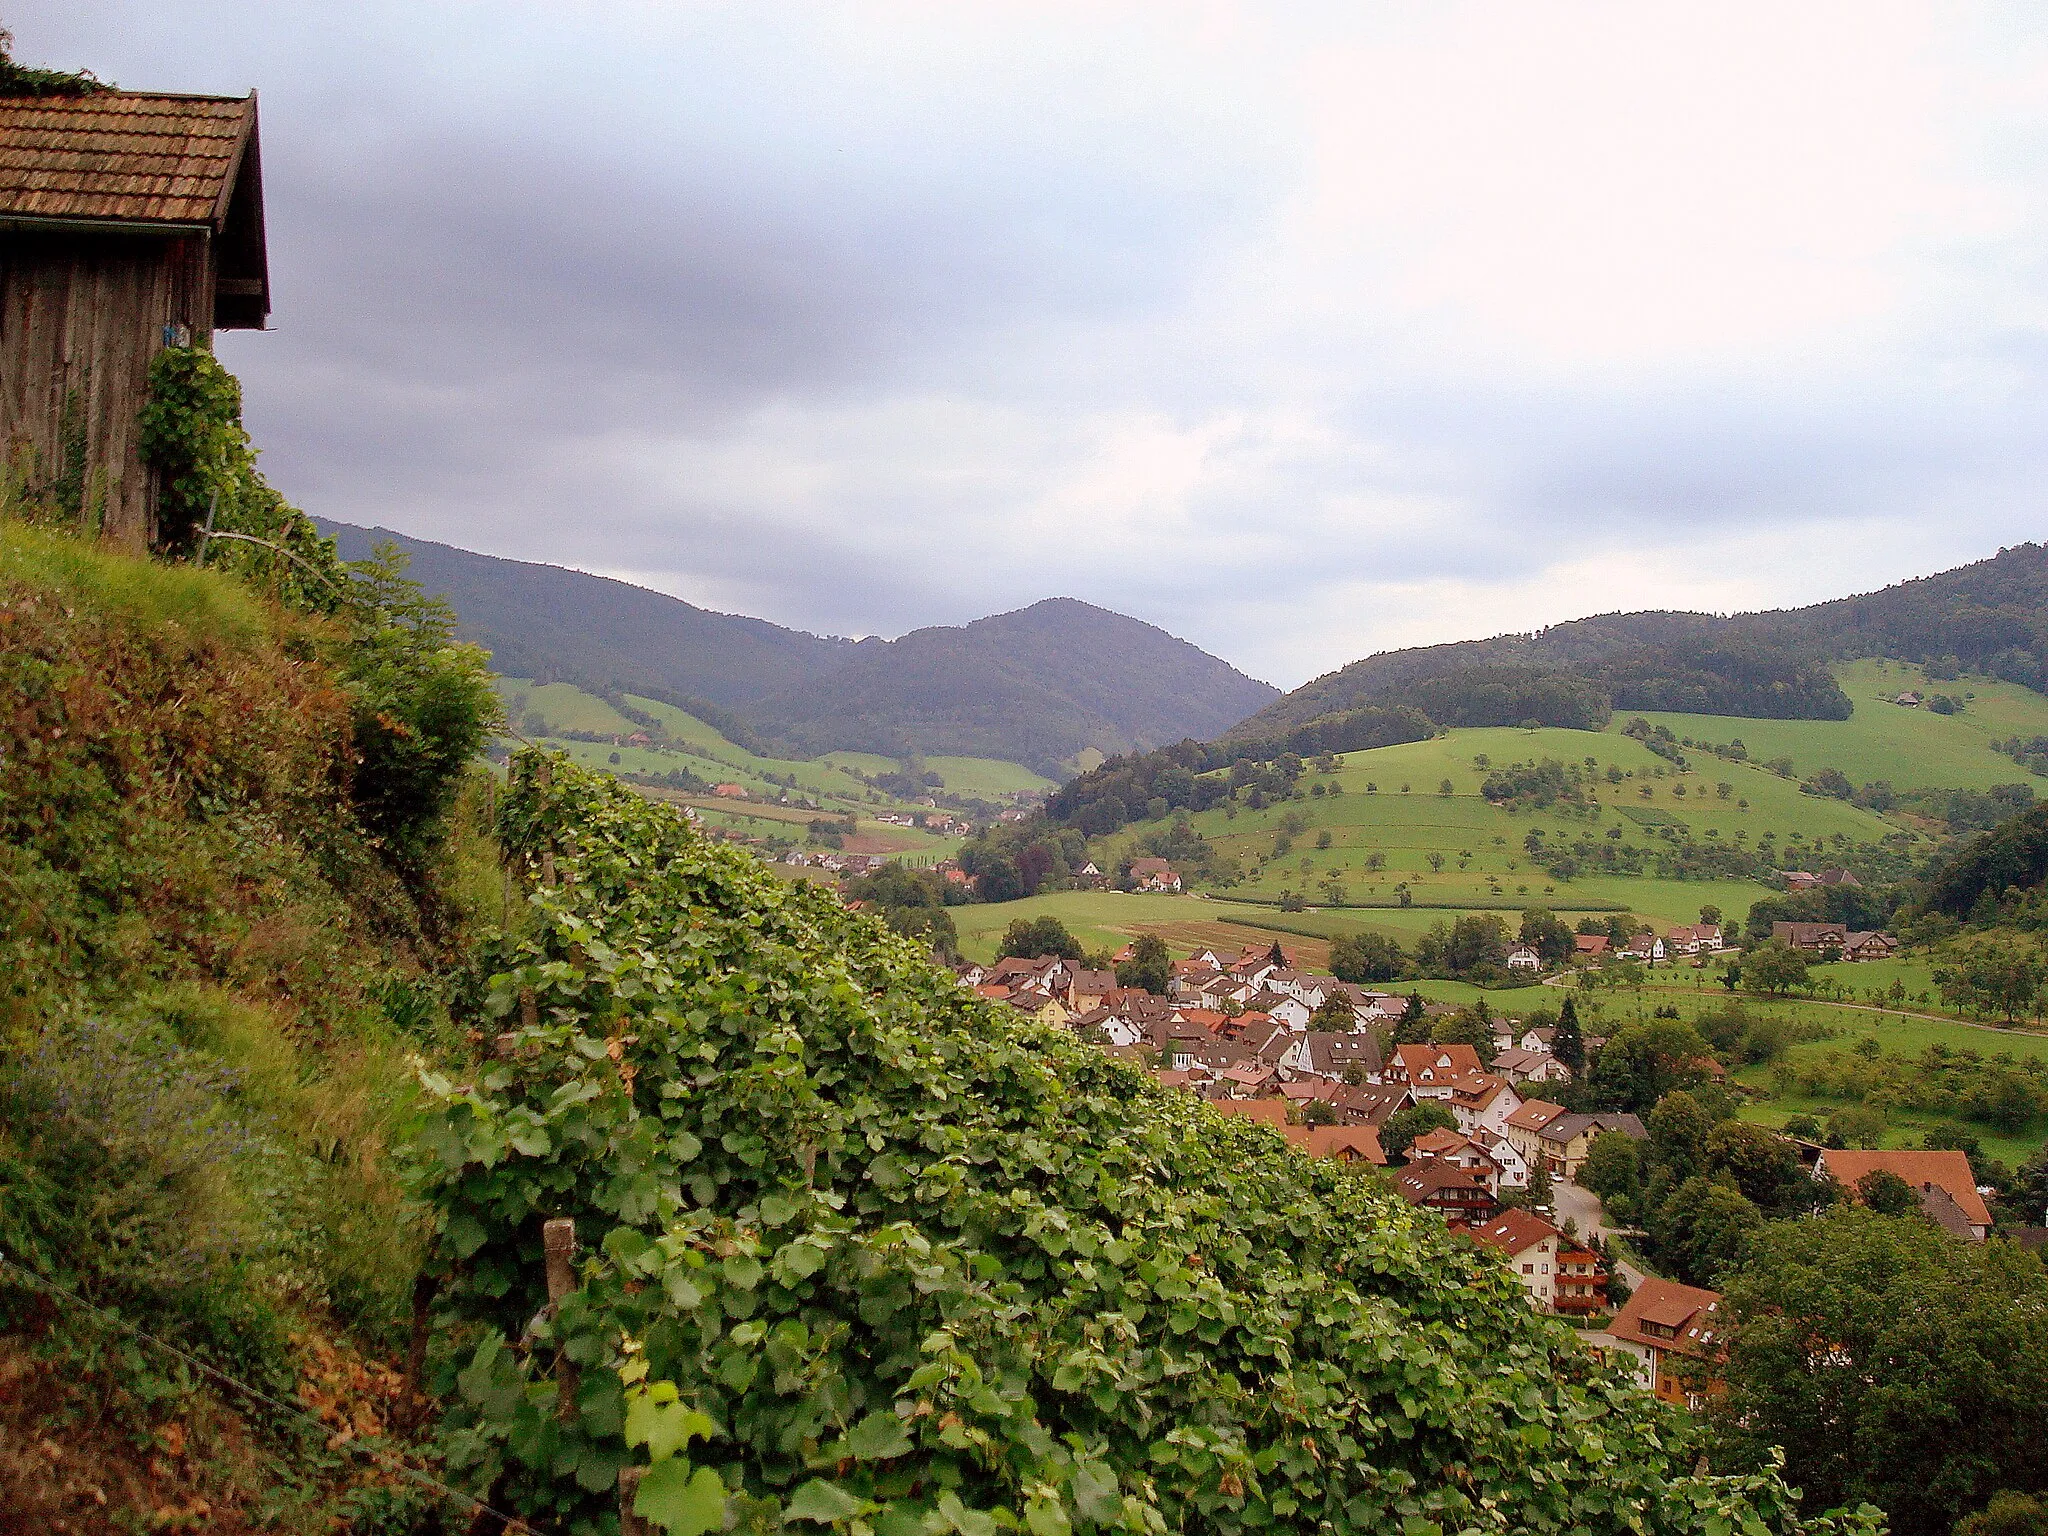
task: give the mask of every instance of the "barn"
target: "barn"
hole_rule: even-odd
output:
[[[77,94],[0,97],[0,436],[9,490],[61,507],[120,547],[141,550],[156,541],[154,480],[139,451],[138,415],[147,398],[150,362],[166,346],[209,345],[216,329],[264,329],[270,310],[256,100],[93,88]]]

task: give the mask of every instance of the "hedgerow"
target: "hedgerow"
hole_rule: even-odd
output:
[[[884,926],[707,840],[614,782],[529,752],[502,812],[501,835],[531,885],[528,937],[499,942],[487,1004],[506,1032],[496,1055],[461,1082],[428,1076],[435,1107],[417,1139],[416,1187],[434,1209],[441,1323],[461,1346],[446,1369],[452,1462],[513,1507],[574,1531],[612,1530],[620,1469],[650,1461],[639,1508],[671,1533],[814,1522],[869,1536],[1117,1531],[1869,1531],[1875,1514],[1802,1523],[1781,1480],[1688,1475],[1698,1444],[1684,1420],[1602,1369],[1562,1325],[1537,1317],[1507,1270],[1366,1178],[1296,1155],[1271,1130],[1223,1118],[1084,1044],[981,1003]],[[572,1216],[585,1243],[575,1290],[550,1307],[542,1280],[541,1223]]]

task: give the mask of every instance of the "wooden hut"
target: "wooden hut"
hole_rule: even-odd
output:
[[[76,96],[0,97],[0,439],[10,474],[31,484],[68,482],[76,488],[81,516],[118,545],[139,550],[155,540],[155,487],[139,453],[137,417],[147,397],[149,364],[164,346],[210,345],[214,329],[262,329],[270,310],[255,95],[240,99],[99,89]]]

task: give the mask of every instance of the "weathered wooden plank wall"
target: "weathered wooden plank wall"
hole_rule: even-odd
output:
[[[143,550],[154,538],[154,486],[139,453],[138,415],[147,397],[149,364],[165,344],[166,327],[184,327],[196,344],[210,345],[213,316],[212,252],[207,236],[0,236],[0,440],[11,466],[27,461],[44,480],[62,471],[67,417],[84,429],[87,522],[98,521],[104,539],[124,548]]]

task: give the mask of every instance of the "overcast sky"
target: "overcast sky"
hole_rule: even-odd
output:
[[[23,61],[88,67],[126,87],[260,93],[276,330],[222,337],[273,482],[312,513],[632,579],[702,604],[826,633],[890,635],[1070,594],[1153,621],[1284,687],[1372,651],[1648,606],[1738,609],[1806,602],[1934,571],[2042,534],[2048,470],[2048,11],[2036,4],[1177,4],[395,4],[14,2],[0,7]]]

